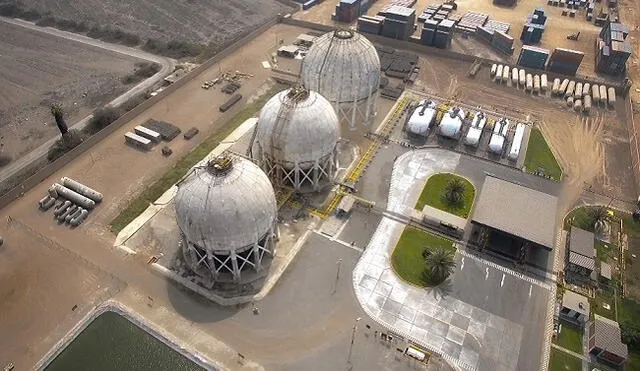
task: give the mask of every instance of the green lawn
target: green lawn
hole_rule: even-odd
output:
[[[596,291],[596,296],[594,301],[591,307],[592,312],[601,316],[617,321],[616,314],[616,306],[618,303],[612,289],[604,289]],[[610,306],[609,310],[605,309],[602,305],[604,302]]]
[[[557,338],[554,342],[558,345],[562,347],[577,353],[582,354],[582,334],[581,330],[577,327],[571,324],[561,320],[561,330]]]
[[[557,162],[546,141],[543,135],[539,129],[533,128],[531,131],[524,165],[528,172],[536,172],[539,168],[543,168],[545,174],[558,181],[562,178],[562,170]]]
[[[571,226],[575,226],[582,229],[593,232],[593,225],[591,225],[592,219],[589,213],[589,210],[594,207],[586,206],[575,209],[566,215],[564,222],[564,229],[569,230]]]
[[[640,370],[640,351],[630,350],[629,351],[629,359],[626,365],[626,370],[633,371],[635,371]]]
[[[464,218],[467,218],[472,207],[475,195],[475,188],[467,179],[450,173],[439,173],[431,176],[427,181],[414,208],[421,211],[425,205],[428,205]],[[444,199],[443,195],[448,182],[454,179],[460,179],[465,185],[465,189],[463,203],[459,205],[451,205]]]
[[[613,262],[615,258],[619,258],[619,250],[617,245],[610,243],[606,243],[600,240],[596,239],[595,242],[595,246],[597,254],[598,261],[603,262]]]
[[[562,351],[552,347],[551,350],[549,368],[550,371],[582,371],[582,360],[573,356]]]
[[[130,202],[127,208],[122,211],[110,224],[111,230],[115,233],[119,232],[145,210],[148,206],[162,195],[167,190],[184,176],[189,170],[192,167],[207,155],[241,124],[248,119],[254,116],[269,98],[286,87],[280,84],[276,84],[258,99],[252,103],[247,105],[227,122],[223,127],[207,138],[191,151],[181,158],[175,166],[167,171],[164,175],[149,186],[137,197]]]
[[[401,236],[394,250],[391,258],[392,266],[397,275],[406,281],[419,286],[431,286],[427,279],[423,275],[425,268],[423,253],[426,249],[434,249],[438,247],[449,249],[453,252],[455,252],[452,241],[423,231],[412,227],[406,227]]]

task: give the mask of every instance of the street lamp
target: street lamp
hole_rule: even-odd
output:
[[[336,263],[337,265],[337,269],[336,278],[334,283],[334,287],[332,293],[332,294],[336,292],[337,290],[337,286],[340,274],[342,260],[343,259],[339,258]]]
[[[357,325],[358,323],[361,319],[361,317],[357,317],[353,326],[352,331],[350,344],[347,363],[349,365],[351,365],[351,361],[352,351],[355,340],[355,336],[357,329]]]

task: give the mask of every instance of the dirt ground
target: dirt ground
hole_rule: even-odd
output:
[[[606,80],[611,77],[598,75],[594,71],[595,56],[594,51],[594,41],[600,29],[585,19],[585,10],[581,11],[573,18],[561,16],[561,8],[546,5],[546,1],[538,0],[519,0],[514,8],[493,5],[492,0],[456,0],[458,8],[453,14],[462,15],[469,11],[478,12],[488,14],[490,18],[512,24],[509,33],[515,40],[514,45],[515,51],[511,59],[512,64],[516,62],[522,43],[519,38],[527,16],[531,14],[536,7],[543,7],[548,17],[544,34],[541,43],[537,46],[551,50],[557,47],[580,50],[586,54],[577,73],[588,76],[597,76]],[[335,1],[326,1],[307,10],[296,13],[294,17],[317,23],[326,24],[344,27],[345,24],[332,21],[330,16],[335,10]],[[453,50],[464,53],[477,55],[489,58],[505,57],[504,55],[494,52],[491,48],[471,39],[466,41],[457,34],[452,42]],[[418,0],[414,7],[417,17],[429,5],[443,3],[439,0]],[[367,15],[374,15],[390,2],[386,0],[379,0],[368,10]],[[580,31],[579,41],[566,40],[566,36]],[[421,31],[419,27],[415,35],[419,35]],[[597,3],[597,8],[603,3]]]
[[[37,10],[42,14],[49,12],[56,17],[81,21],[102,26],[113,26],[137,35],[142,39],[154,38],[166,41],[175,40],[202,43],[214,42],[220,44],[233,40],[255,28],[280,12],[285,13],[291,10],[276,0],[201,0],[179,1],[164,0],[142,1],[101,1],[93,0],[85,1],[61,0],[44,2],[35,0],[23,0],[24,8]]]
[[[84,117],[96,108],[100,107],[128,89],[119,79],[132,72],[137,59],[99,49],[75,42],[36,32],[4,22],[0,22],[0,108],[0,153],[17,158],[51,138],[59,133],[49,110],[49,105],[54,102],[61,104],[67,114],[67,122],[71,124]]]

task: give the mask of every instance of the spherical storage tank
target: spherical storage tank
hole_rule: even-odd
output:
[[[358,123],[367,125],[371,124],[376,113],[376,102],[380,80],[380,62],[378,54],[372,43],[359,33],[349,30],[336,30],[323,35],[314,41],[302,63],[301,80],[308,89],[319,93],[331,102],[341,122],[347,125],[353,130]]]
[[[299,192],[312,192],[320,190],[333,182],[336,167],[337,145],[339,137],[339,121],[331,104],[317,92],[307,90],[302,85],[278,93],[269,100],[262,109],[259,116],[251,152],[252,157],[267,174],[274,185],[290,187]]]
[[[250,161],[239,157],[224,155],[201,166],[195,166],[179,185],[174,201],[177,223],[181,232],[182,238],[181,242],[184,261],[189,268],[211,286],[216,282],[241,283],[266,275],[266,267],[270,263],[276,239],[276,226],[277,208],[274,190],[266,174],[256,165]]]

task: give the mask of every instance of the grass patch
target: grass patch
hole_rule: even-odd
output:
[[[594,207],[585,206],[575,209],[566,215],[564,222],[564,229],[569,231],[571,226],[575,226],[584,230],[588,231],[593,232],[593,225],[591,224],[592,220],[589,210]]]
[[[428,249],[433,250],[437,247],[441,247],[455,252],[452,241],[412,227],[406,227],[401,236],[392,254],[391,260],[393,269],[403,280],[422,287],[431,286],[431,282],[426,279],[423,273],[425,269],[425,260],[423,256],[424,251]]]
[[[551,350],[549,368],[550,371],[582,371],[582,360],[564,352],[558,349],[552,347]]]
[[[548,176],[557,181],[561,180],[563,172],[550,149],[541,131],[536,128],[532,128],[527,149],[524,166],[530,172],[537,172],[539,168],[543,169],[544,175]]]
[[[619,256],[619,250],[616,244],[611,243],[607,243],[597,239],[595,239],[595,246],[597,254],[597,260],[601,262],[614,262],[614,258]]]
[[[439,173],[431,176],[427,181],[414,208],[421,212],[425,204],[461,217],[467,218],[471,209],[475,195],[475,188],[468,180],[454,174],[446,173]],[[465,185],[465,189],[463,201],[460,205],[452,205],[444,199],[445,188],[448,182],[454,179],[461,180]]]
[[[280,84],[276,84],[258,99],[252,103],[247,105],[227,122],[221,129],[207,138],[195,148],[179,160],[177,164],[161,177],[148,187],[137,197],[129,203],[128,207],[123,210],[110,224],[111,232],[118,233],[145,210],[148,206],[162,195],[167,190],[182,178],[191,168],[213,150],[226,137],[241,124],[246,120],[254,116],[257,111],[262,107],[266,100],[285,87]]]
[[[640,351],[630,350],[629,355],[629,357],[626,365],[626,369],[629,370],[640,370]]]
[[[601,289],[603,290],[598,290],[591,306],[592,312],[601,316],[617,321],[616,315],[616,311],[617,299],[612,289]],[[603,307],[603,303],[609,304],[610,308],[608,310]]]
[[[582,333],[579,328],[565,321],[561,321],[561,330],[557,337],[554,341],[554,343],[562,347],[582,355],[583,350],[582,347]]]

